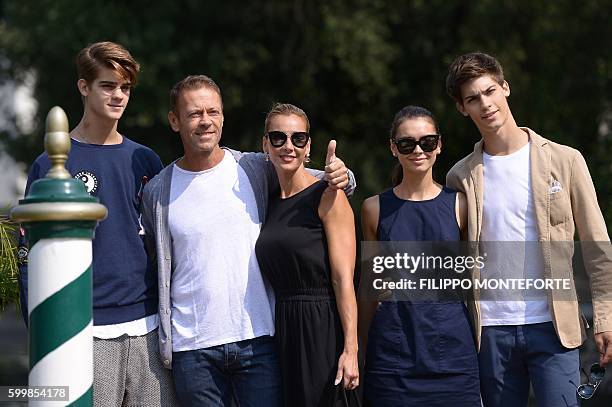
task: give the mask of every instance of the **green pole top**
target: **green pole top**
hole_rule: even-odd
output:
[[[44,146],[51,162],[51,167],[45,178],[39,179],[32,183],[28,195],[23,199],[10,212],[11,219],[18,222],[57,221],[88,220],[101,220],[107,217],[107,208],[98,203],[98,199],[89,195],[83,182],[72,177],[65,167],[71,143],[68,131],[68,120],[66,115],[60,107],[54,106],[47,115]]]

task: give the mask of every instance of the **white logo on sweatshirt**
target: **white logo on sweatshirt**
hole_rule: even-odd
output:
[[[98,180],[96,176],[92,173],[88,171],[80,171],[73,177],[76,179],[82,180],[86,187],[87,191],[90,195],[94,195],[98,188]]]

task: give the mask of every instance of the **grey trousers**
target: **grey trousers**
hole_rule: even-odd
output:
[[[118,338],[108,339],[102,339],[94,338],[94,406],[98,407],[131,406],[179,406],[178,400],[175,395],[174,387],[170,370],[164,368],[159,358],[158,337],[157,328],[146,335],[131,337],[125,335]]]

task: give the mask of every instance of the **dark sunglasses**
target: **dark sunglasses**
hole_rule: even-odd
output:
[[[588,379],[588,383],[579,385],[576,391],[579,397],[583,399],[588,399],[592,398],[595,392],[603,380],[605,373],[605,368],[601,367],[598,363],[594,363],[590,368],[590,373],[587,375]],[[586,376],[586,372],[582,371]]]
[[[419,140],[409,137],[397,139],[394,139],[393,142],[396,146],[399,153],[405,155],[413,153],[417,145],[420,146],[421,150],[425,152],[432,152],[437,148],[440,135],[436,134],[432,135],[428,135],[421,137]]]
[[[285,133],[281,131],[271,131],[266,134],[272,146],[277,148],[283,146],[289,136]],[[309,132],[294,132],[290,137],[292,145],[298,148],[304,148],[308,142],[309,138]]]

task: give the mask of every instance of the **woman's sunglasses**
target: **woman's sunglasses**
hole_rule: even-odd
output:
[[[284,145],[286,141],[289,136],[285,133],[281,131],[271,131],[266,134],[272,146],[278,148]],[[304,148],[308,142],[309,138],[309,132],[294,132],[290,137],[292,143],[294,147],[300,148]]]
[[[393,140],[393,142],[396,146],[399,153],[405,155],[413,153],[417,145],[420,146],[421,150],[425,152],[432,152],[437,148],[440,135],[436,134],[432,135],[427,135],[422,137],[418,140],[413,139],[415,138],[407,137]]]

